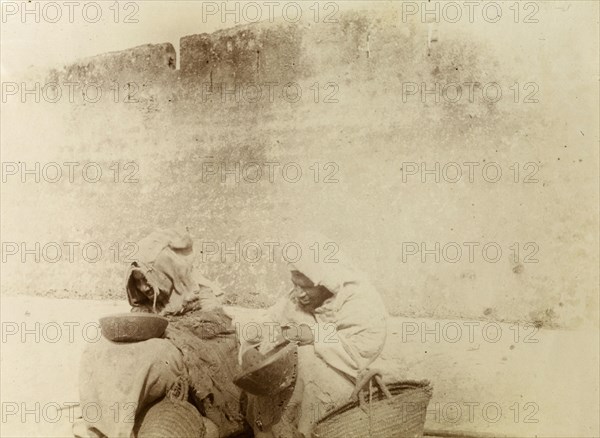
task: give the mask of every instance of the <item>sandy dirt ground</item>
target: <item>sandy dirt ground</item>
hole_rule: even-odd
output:
[[[577,331],[547,330],[521,325],[486,323],[482,321],[411,319],[390,317],[388,342],[380,360],[375,365],[385,370],[387,379],[429,379],[434,387],[434,394],[428,409],[426,427],[433,434],[448,431],[495,436],[530,437],[600,437],[598,394],[598,331],[596,327]],[[2,410],[1,437],[70,437],[73,418],[79,414],[77,381],[79,358],[86,343],[99,340],[97,320],[99,316],[129,310],[126,302],[50,299],[23,297],[2,297],[1,392]],[[229,312],[242,324],[252,318],[252,310],[229,308]]]

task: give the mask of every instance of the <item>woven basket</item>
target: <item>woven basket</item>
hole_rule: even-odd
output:
[[[203,418],[195,406],[185,400],[187,396],[188,386],[187,382],[179,382],[161,401],[151,406],[143,415],[139,421],[139,427],[136,434],[136,438],[204,438],[206,434],[206,427]]]
[[[352,402],[336,410],[321,420],[314,429],[312,434],[312,438],[376,438],[423,437],[424,427],[427,407],[432,394],[432,389],[428,381],[403,381],[387,385],[387,390],[381,380],[377,380],[381,390],[376,393],[371,393],[371,401],[362,403]]]

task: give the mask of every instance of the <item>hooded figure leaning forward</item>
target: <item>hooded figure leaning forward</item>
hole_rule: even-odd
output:
[[[82,417],[74,425],[74,435],[84,437],[135,437],[140,417],[147,408],[160,400],[183,380],[189,385],[188,399],[199,411],[208,423],[214,423],[222,437],[244,433],[245,423],[240,407],[240,391],[233,383],[234,376],[239,373],[237,340],[229,317],[223,310],[217,297],[223,293],[217,287],[193,268],[193,255],[192,240],[188,233],[172,229],[155,231],[139,242],[135,261],[131,264],[126,277],[127,296],[133,312],[148,312],[160,314],[170,319],[164,337],[129,343],[118,343],[102,338],[98,342],[89,344],[83,354],[80,367],[79,386]]]
[[[293,288],[288,292],[283,294],[275,304],[253,320],[263,327],[254,338],[241,337],[240,362],[253,355],[255,350],[264,354],[272,350],[284,340],[298,343],[297,379],[294,386],[270,397],[248,395],[247,419],[257,438],[267,438],[310,437],[316,424],[328,414],[350,401],[365,378],[373,371],[368,368],[379,356],[385,344],[387,312],[380,295],[365,275],[353,268],[347,257],[338,252],[339,259],[334,263],[328,263],[323,260],[314,261],[312,254],[306,254],[289,267]]]

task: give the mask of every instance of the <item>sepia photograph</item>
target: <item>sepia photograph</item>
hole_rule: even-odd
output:
[[[0,438],[600,438],[600,2],[593,0],[371,0],[367,1],[1,0],[0,49],[0,256]]]

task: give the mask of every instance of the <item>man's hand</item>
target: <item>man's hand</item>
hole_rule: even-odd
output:
[[[308,325],[304,324],[295,325],[291,325],[282,327],[282,331],[283,337],[287,340],[291,342],[296,342],[300,345],[309,345],[314,343],[314,336],[312,331]]]

